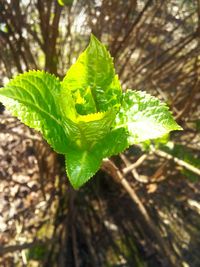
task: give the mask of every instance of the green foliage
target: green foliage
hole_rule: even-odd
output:
[[[155,139],[167,134],[172,130],[181,129],[174,120],[166,105],[167,104],[162,103],[156,98],[149,95],[143,92],[133,91],[129,90],[124,93],[121,107],[116,117],[116,122],[115,127],[126,127],[128,131],[129,135],[129,143],[131,144],[138,143],[146,141],[150,139]]]
[[[39,71],[31,71],[26,73],[25,73],[18,76],[9,82],[9,84],[4,88],[0,90],[0,100],[7,108],[7,109],[11,110],[13,115],[18,117],[21,121],[32,128],[36,129],[42,133],[44,137],[56,152],[61,153],[65,153],[68,142],[65,132],[62,125],[62,115],[59,104],[57,105],[58,100],[58,96],[60,92],[61,86],[59,80],[55,77],[47,73]]]
[[[74,98],[75,106],[76,110],[79,114],[84,115],[96,112],[104,112],[110,109],[116,109],[120,107],[122,94],[121,87],[120,83],[114,69],[113,61],[109,53],[103,45],[92,35],[91,41],[88,47],[79,57],[76,63],[68,70],[67,74],[62,83],[63,87],[63,98],[67,100],[65,95],[71,93],[73,100]]]
[[[79,56],[77,61],[68,71],[61,83],[55,76],[39,71],[32,71],[19,75],[8,83],[5,87],[0,89],[0,99],[7,108],[25,124],[41,132],[47,141],[55,151],[65,155],[66,159],[66,170],[71,183],[74,188],[78,188],[86,182],[100,167],[103,158],[109,157],[117,154],[123,151],[129,146],[136,143],[148,141],[149,139],[158,138],[172,131],[181,129],[174,120],[166,105],[162,103],[157,99],[143,92],[132,91],[122,92],[121,85],[115,72],[113,62],[109,53],[103,45],[92,35],[88,48]]]
[[[39,261],[44,259],[45,255],[47,252],[47,247],[44,246],[46,245],[41,245],[39,244],[33,247],[28,250],[27,255],[28,260],[34,260]]]
[[[74,0],[58,0],[58,2],[61,6],[68,5],[72,5]]]

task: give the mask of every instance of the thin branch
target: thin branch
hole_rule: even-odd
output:
[[[149,181],[148,177],[143,175],[142,176],[137,172],[136,168],[139,167],[146,158],[146,156],[145,158],[143,154],[136,162],[132,164],[127,157],[123,154],[120,155],[120,156],[123,161],[124,162],[126,166],[122,171],[122,172],[124,175],[124,176],[129,173],[129,171],[129,169],[127,173],[126,170],[128,168],[132,169],[130,171],[132,174],[132,175],[135,179],[136,180],[141,183],[148,183]],[[125,174],[124,172],[125,170]]]
[[[172,160],[180,166],[185,168],[190,171],[198,175],[199,177],[200,175],[200,169],[199,169],[192,165],[182,160],[167,153],[163,151],[159,150],[154,150],[154,153],[159,156],[169,160]]]
[[[130,165],[124,168],[122,171],[124,175],[128,174],[130,172],[134,169],[135,169],[141,165],[146,159],[148,155],[147,154],[143,154],[137,161]]]
[[[142,217],[143,218],[147,228],[151,233],[154,239],[157,243],[159,246],[160,251],[163,257],[165,257],[168,262],[169,266],[173,267],[177,267],[177,263],[173,256],[172,255],[161,235],[158,229],[150,217],[144,205],[143,205],[134,189],[131,187],[129,183],[124,177],[120,171],[117,167],[111,160],[107,159],[104,159],[102,169],[104,170],[112,176],[116,182],[120,183],[136,205]]]
[[[142,11],[141,11],[136,19],[129,30],[127,32],[127,34],[126,34],[121,42],[119,42],[119,44],[115,51],[114,51],[113,55],[116,57],[119,52],[120,51],[123,46],[124,48],[124,46],[129,38],[130,34],[131,34],[135,27],[139,22],[143,16],[144,12],[145,13],[149,6],[151,6],[152,2],[152,0],[148,0]]]

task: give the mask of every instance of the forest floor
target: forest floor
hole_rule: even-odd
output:
[[[158,245],[154,239],[150,229],[145,229],[144,221],[135,204],[131,200],[125,190],[111,178],[108,174],[101,170],[93,179],[80,190],[76,192],[70,188],[64,173],[64,165],[62,161],[62,157],[58,157],[38,135],[5,112],[1,115],[0,128],[0,255],[0,266],[10,267],[15,266],[70,266],[101,267],[108,266],[117,267],[147,266],[158,267],[162,266],[171,267],[159,251]],[[137,170],[142,181],[134,180],[129,174],[126,179],[135,191],[140,201],[144,205],[160,236],[172,256],[177,267],[181,266],[200,267],[199,251],[200,243],[200,181],[191,182],[180,172],[181,166],[175,168],[174,163],[149,154]],[[140,157],[142,152],[133,147],[125,155],[131,162],[136,160]],[[118,167],[122,170],[124,162],[118,157],[113,158]]]

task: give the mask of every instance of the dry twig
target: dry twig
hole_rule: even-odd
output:
[[[167,153],[163,151],[159,150],[154,150],[154,153],[159,156],[165,158],[169,160],[173,160],[174,162],[180,166],[185,168],[190,171],[200,176],[200,169],[199,169],[192,165],[182,160]]]
[[[157,250],[162,254],[162,257],[165,257],[169,265],[167,266],[176,267],[177,267],[177,263],[170,250],[163,239],[158,229],[150,217],[145,207],[138,196],[134,189],[130,186],[129,182],[125,179],[123,175],[116,165],[110,160],[108,159],[104,159],[102,169],[109,173],[114,179],[116,181],[121,184],[136,205],[143,219],[146,226],[149,230],[152,235],[152,236],[157,243],[159,247],[159,250],[157,246]]]

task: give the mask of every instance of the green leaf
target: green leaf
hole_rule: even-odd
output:
[[[111,57],[109,53],[106,49],[104,45],[102,44],[92,35],[89,45],[85,51],[81,54],[75,64],[71,66],[66,75],[63,81],[62,86],[63,88],[61,93],[62,97],[60,98],[65,99],[66,94],[70,91],[74,101],[74,105],[78,114],[82,115],[86,115],[90,113],[106,111],[111,108],[119,108],[121,101],[121,97],[122,93],[120,83],[117,76],[115,74],[113,62]]]
[[[83,149],[77,146],[73,146],[69,147],[66,156],[66,170],[70,181],[73,187],[77,189],[85,183],[97,172],[101,165],[101,163],[104,158],[112,156],[124,151],[129,145],[127,141],[128,139],[126,130],[123,128],[118,128],[118,129],[108,132],[106,136],[97,142],[89,149]]]
[[[158,138],[168,133],[173,130],[180,130],[182,129],[174,120],[172,115],[167,106],[156,98],[149,95],[143,92],[129,90],[123,94],[123,98],[122,105],[118,114],[117,115],[115,123],[115,128],[121,127],[125,127],[129,133],[128,141],[130,145],[146,141],[146,140]]]
[[[153,138],[158,138],[171,131],[181,129],[174,120],[166,105],[161,103],[159,100],[142,92],[128,91],[122,95],[121,85],[115,72],[112,59],[109,53],[103,45],[92,35],[89,46],[80,56],[77,61],[68,71],[64,79],[61,83],[58,79],[47,73],[39,71],[32,71],[19,75],[8,83],[5,87],[0,89],[0,101],[16,116],[25,124],[41,132],[46,140],[53,148],[56,152],[64,154],[66,159],[66,170],[69,177],[70,181],[74,188],[78,188],[90,179],[100,167],[102,159],[123,152],[129,145],[140,142],[143,142]],[[63,0],[58,0],[62,3],[67,2]]]
[[[78,121],[78,125],[80,132],[82,144],[83,144],[90,148],[91,147],[101,140],[110,130],[112,124],[115,118],[116,114],[112,111],[107,111],[109,112],[92,114],[84,116],[81,117],[79,123]]]
[[[105,113],[100,113],[81,116],[81,120],[76,122],[72,128],[68,121],[66,128],[70,126],[69,134],[71,137],[72,145],[68,146],[66,154],[66,170],[70,181],[73,187],[77,189],[85,183],[97,172],[100,167],[102,159],[106,156],[107,149],[106,144],[107,146],[106,139],[108,143],[111,138],[107,138],[108,133],[115,117],[114,113],[107,112]]]
[[[77,126],[77,132],[71,132],[70,136],[79,147],[83,149],[90,149],[110,131],[111,126],[114,121],[117,112],[116,108],[119,107],[122,93],[120,84],[117,77],[114,72],[114,68],[111,56],[103,45],[93,36],[92,36],[88,47],[80,56],[76,63],[72,65],[62,83],[62,87],[60,97],[60,102],[64,115]]]
[[[40,71],[30,71],[20,75],[15,78],[8,83],[5,87],[0,89],[0,101],[5,105],[7,109],[11,111],[13,115],[18,117],[22,122],[30,127],[35,129],[41,132],[46,140],[52,147],[56,152],[61,153],[65,153],[68,142],[62,123],[62,116],[61,111],[59,107],[56,102],[61,88],[59,80],[55,77],[47,73]]]
[[[76,146],[74,147],[68,148],[68,151],[65,157],[66,157],[66,171],[69,178],[70,182],[75,189],[79,188],[85,183],[97,172],[100,167],[102,159],[98,151],[93,150],[89,151],[88,150],[84,150]]]
[[[110,156],[116,155],[122,152],[129,147],[128,138],[128,133],[125,128],[116,128],[118,129],[114,129],[107,133],[107,135],[97,143],[96,144],[94,148],[100,154],[101,154],[102,159],[105,158],[112,157]]]
[[[72,5],[74,0],[58,0],[58,2],[61,6],[68,5]]]
[[[111,111],[110,112],[91,114],[83,116],[80,116],[79,119],[74,122],[68,119],[67,117],[63,120],[65,125],[65,129],[68,135],[71,139],[72,143],[82,149],[90,149],[109,132],[112,124],[115,118],[115,113]]]

